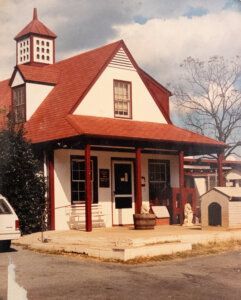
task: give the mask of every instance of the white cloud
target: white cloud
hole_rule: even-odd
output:
[[[126,42],[134,56],[143,68],[162,81],[163,84],[175,80],[179,69],[179,64],[187,55],[197,56],[201,58],[216,54],[221,54],[230,56],[238,54],[241,49],[241,40],[239,34],[241,22],[241,13],[227,10],[222,10],[229,0],[173,0],[169,2],[162,0],[81,0],[70,0],[66,1],[52,0],[0,0],[0,79],[5,79],[11,75],[15,62],[15,45],[14,36],[31,20],[33,7],[37,7],[40,19],[58,35],[57,42],[57,59],[65,58],[72,54],[76,54],[84,49],[96,47],[110,40],[123,38]],[[207,14],[201,17],[183,17],[192,7],[207,10]],[[133,22],[139,19],[147,22],[142,25]]]
[[[221,55],[227,57],[235,56],[241,53],[241,41],[240,37],[241,19],[241,14],[237,12],[227,11],[222,11],[218,13],[205,15],[201,17],[195,17],[191,18],[183,17],[168,19],[154,19],[150,20],[144,24],[131,24],[115,27],[117,31],[116,39],[123,38],[126,42],[133,55],[136,59],[140,66],[144,68],[164,83],[176,81],[180,71],[179,65],[187,56],[197,57],[201,59],[205,59],[214,55]]]

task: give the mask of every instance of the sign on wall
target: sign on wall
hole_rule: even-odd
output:
[[[110,170],[108,169],[99,169],[99,186],[102,187],[109,188],[110,186]]]

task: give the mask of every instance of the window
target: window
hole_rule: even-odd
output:
[[[38,53],[37,55],[37,59],[40,59],[40,55]]]
[[[49,42],[46,42],[46,46],[49,46]]]
[[[80,156],[78,157],[72,157],[71,160],[71,200],[72,204],[80,203],[85,201],[85,161],[84,157]],[[98,195],[97,164],[97,158],[92,156],[91,161],[91,176],[92,198],[92,202],[97,204],[98,200]]]
[[[40,48],[39,47],[36,48],[37,50],[38,53],[40,50]]]
[[[131,83],[129,82],[114,80],[114,116],[117,117],[127,118],[131,118]]]
[[[0,215],[5,214],[12,214],[12,213],[6,202],[2,199],[0,199]]]
[[[148,163],[149,185],[149,198],[151,203],[155,205],[169,205],[170,195],[170,165],[169,161],[161,160],[149,160]]]
[[[21,86],[13,88],[13,105],[14,119],[15,123],[21,123],[26,121],[26,113],[25,94],[25,86]]]
[[[39,40],[36,40],[36,44],[39,45]]]
[[[41,43],[41,45],[44,45],[45,44],[43,40]]]

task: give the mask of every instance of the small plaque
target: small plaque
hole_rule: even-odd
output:
[[[109,169],[99,169],[99,185],[100,187],[109,188],[110,186],[110,173]]]
[[[157,218],[169,218],[170,216],[166,206],[152,206],[153,213],[154,213]]]

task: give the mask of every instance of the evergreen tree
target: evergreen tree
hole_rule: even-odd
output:
[[[13,207],[19,218],[20,222],[20,228],[22,233],[30,233],[42,230],[45,210],[46,206],[45,193],[45,182],[43,172],[41,172],[40,163],[34,154],[31,144],[25,140],[23,129],[15,130],[10,124],[7,129],[0,132],[0,193],[5,196]]]

